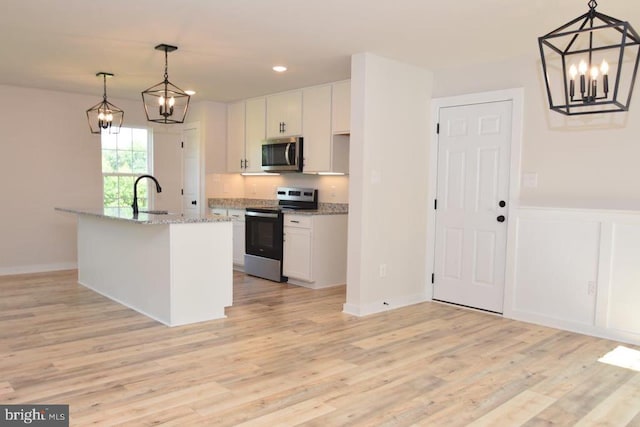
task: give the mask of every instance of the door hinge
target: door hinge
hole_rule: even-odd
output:
[[[181,148],[184,148],[184,143],[182,140],[181,144]]]
[[[181,189],[181,195],[184,195],[184,191],[185,190]]]
[[[437,199],[434,199],[434,210],[437,210]]]
[[[432,273],[431,278],[431,283],[434,284],[435,279],[435,275],[436,274]]]
[[[440,125],[441,124],[437,123],[436,132],[438,135],[440,132]]]

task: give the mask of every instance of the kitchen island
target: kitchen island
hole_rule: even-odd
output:
[[[232,305],[232,225],[229,218],[219,216],[140,213],[134,216],[130,208],[119,211],[55,208],[59,211],[77,214],[78,282],[84,286],[169,326],[176,326],[226,317],[224,308]]]

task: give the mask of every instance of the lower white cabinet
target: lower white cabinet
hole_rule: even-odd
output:
[[[212,215],[230,216],[232,220],[233,238],[233,262],[234,266],[242,267],[244,266],[245,244],[245,209],[240,209],[213,208],[209,210]]]
[[[239,266],[244,266],[245,244],[245,209],[228,209],[227,215],[232,218],[233,238],[233,264]]]
[[[283,274],[289,278],[289,283],[312,288],[321,288],[345,284],[346,280],[347,250],[347,215],[307,215],[285,214],[284,227]]]

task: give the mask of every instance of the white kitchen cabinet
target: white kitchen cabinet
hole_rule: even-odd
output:
[[[221,216],[227,216],[227,209],[225,208],[212,208],[211,207],[210,212],[212,215]]]
[[[324,85],[303,89],[303,118],[304,140],[304,172],[315,173],[321,172],[342,173],[348,173],[349,153],[349,136],[342,134],[334,135],[332,131],[332,96],[334,85]]]
[[[245,168],[244,172],[262,172],[261,156],[262,146],[266,136],[266,99],[263,97],[251,99],[246,101],[245,119]]]
[[[227,215],[232,218],[233,234],[233,264],[237,266],[244,266],[245,244],[245,209],[228,209]]]
[[[302,90],[294,91],[271,95],[266,98],[267,120],[267,138],[273,138],[302,135]]]
[[[232,256],[234,267],[244,267],[245,243],[245,209],[210,208],[210,214],[221,216],[228,216],[232,219],[233,241],[233,256]]]
[[[289,277],[289,283],[316,289],[345,284],[346,280],[347,250],[347,215],[309,215],[285,214],[284,227],[283,274]]]
[[[283,270],[283,274],[291,278],[303,280],[309,282],[313,282],[312,273],[312,230],[309,228],[304,228],[296,226],[285,225],[284,230]]]
[[[227,138],[227,172],[262,172],[261,165],[261,146],[264,139],[266,130],[266,98],[262,97],[234,103],[228,105]]]
[[[332,85],[332,111],[331,115],[332,125],[332,132],[335,134],[350,134],[350,123],[351,89],[350,80],[347,81],[337,82]]]
[[[227,172],[244,172],[245,158],[245,100],[227,105]]]
[[[331,85],[325,85],[303,89],[303,112],[304,144],[303,148],[304,158],[304,166],[303,170],[306,172],[318,172],[329,171],[331,168],[331,141],[332,137],[331,126]]]

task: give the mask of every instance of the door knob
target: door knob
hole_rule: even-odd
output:
[[[197,205],[197,201],[196,200],[192,200],[194,201],[191,201],[192,206],[193,205]]]
[[[503,222],[505,221],[505,217],[504,215],[500,215],[497,217],[497,221],[499,222]]]
[[[499,207],[504,207],[506,206],[506,202],[503,200],[502,199],[499,203]]]

